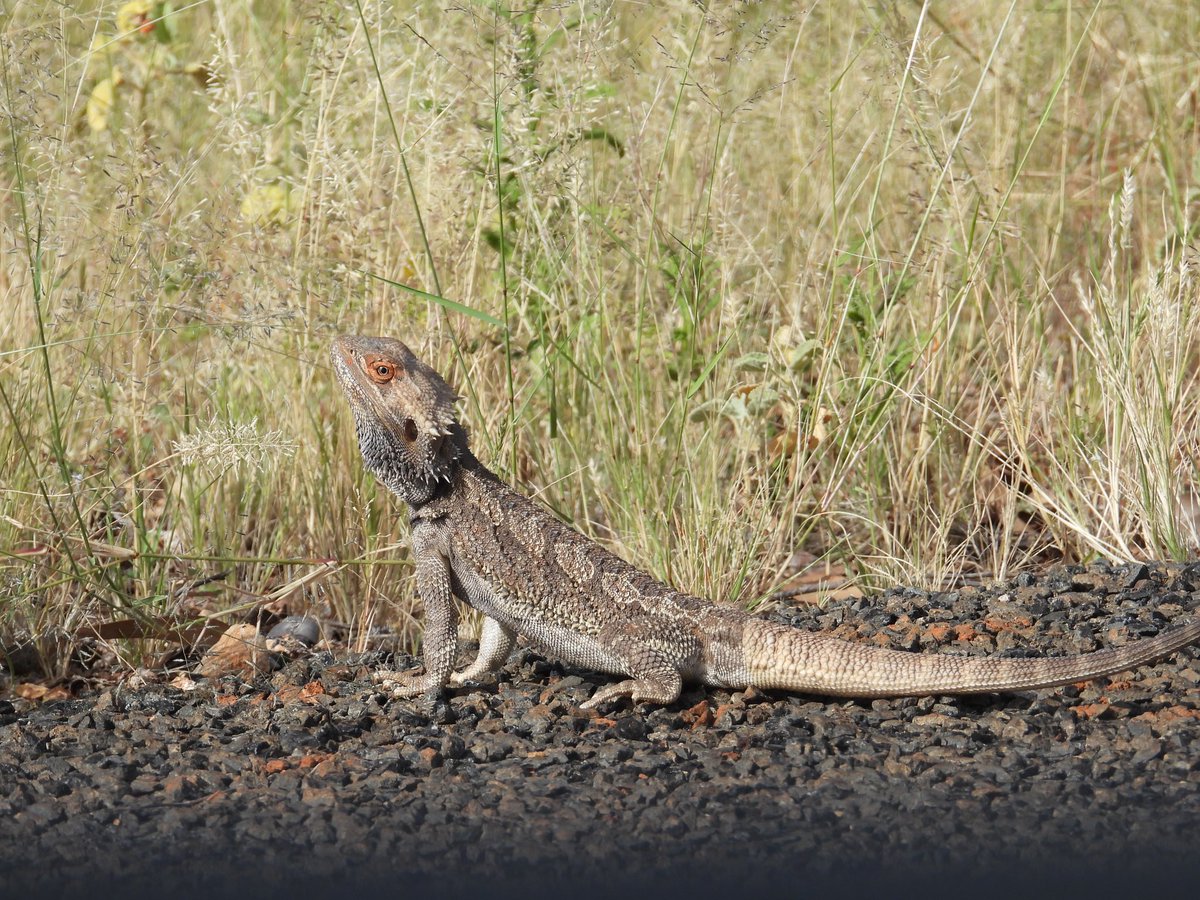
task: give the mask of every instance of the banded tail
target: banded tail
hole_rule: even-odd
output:
[[[1200,640],[1200,618],[1159,635],[1121,647],[1068,656],[1033,659],[1007,659],[956,656],[947,654],[902,652],[858,644],[763,620],[748,621],[743,636],[743,647],[751,685],[761,688],[775,688],[822,695],[856,697],[890,697],[987,693],[1036,689],[1084,681],[1137,667]]]

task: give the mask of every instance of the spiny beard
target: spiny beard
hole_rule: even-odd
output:
[[[435,453],[428,436],[422,434],[414,444],[404,445],[388,432],[368,424],[356,423],[360,450],[368,468],[382,484],[398,496],[414,506],[423,504],[433,497],[441,483],[449,483],[452,477],[453,463],[458,457],[457,444],[452,441],[445,454]]]

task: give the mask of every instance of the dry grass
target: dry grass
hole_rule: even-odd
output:
[[[327,556],[345,563],[338,576],[312,582],[292,602],[345,623],[354,642],[381,622],[413,628],[402,509],[364,476],[324,349],[337,331],[400,335],[457,383],[480,456],[577,525],[685,589],[749,605],[776,585],[797,550],[840,564],[861,580],[931,584],[1056,558],[1189,556],[1200,549],[1197,218],[1200,13],[1194,3],[922,4],[775,3],[531,4],[509,7],[221,0],[176,5],[170,42],[136,32],[114,39],[116,4],[59,6],[18,0],[4,4],[0,300],[1,648],[35,647],[52,676],[82,665],[140,665],[145,643],[77,641],[83,624],[234,607],[296,578]],[[225,591],[198,601],[186,586],[226,569]],[[465,315],[381,279],[456,301],[491,318]],[[116,85],[112,106],[86,108],[103,80]]]

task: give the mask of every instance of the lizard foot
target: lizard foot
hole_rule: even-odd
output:
[[[485,680],[490,676],[495,674],[493,669],[477,669],[472,667],[460,672],[453,672],[450,676],[448,684],[453,687],[457,687],[467,684],[478,684]]]
[[[443,683],[427,674],[421,675],[384,670],[373,674],[372,680],[378,683],[393,699],[409,699],[419,697],[421,702],[420,708],[425,715],[432,717],[438,717],[440,721],[451,721],[449,707],[440,702],[442,695]]]
[[[435,684],[433,679],[427,674],[419,675],[388,670],[382,670],[372,674],[372,680],[380,685],[395,698],[407,698],[434,692],[440,689],[441,684]]]
[[[674,679],[666,679],[662,681],[645,679],[628,679],[599,689],[586,701],[580,707],[584,709],[595,709],[608,700],[629,697],[635,703],[649,702],[657,705],[666,705],[674,702],[678,699],[681,687],[679,678],[676,674]]]

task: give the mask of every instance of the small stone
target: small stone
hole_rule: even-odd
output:
[[[1143,765],[1161,756],[1163,749],[1162,741],[1149,734],[1142,734],[1132,739],[1130,745],[1135,751],[1132,761],[1135,765]]]
[[[184,776],[177,775],[166,778],[162,784],[163,799],[169,802],[181,802],[189,800],[196,796],[198,792],[199,780],[195,775]]]
[[[646,741],[647,730],[645,722],[638,716],[631,715],[618,720],[613,730],[617,736],[625,740],[636,741]]]
[[[1125,576],[1121,583],[1122,587],[1128,589],[1132,589],[1141,581],[1149,577],[1149,569],[1145,564],[1137,563],[1132,565],[1128,568]]]
[[[521,717],[521,722],[528,726],[530,733],[534,735],[544,735],[553,727],[559,716],[547,705],[534,705],[524,712]]]
[[[267,636],[269,639],[282,640],[286,638],[292,638],[311,648],[316,643],[319,637],[319,624],[315,619],[305,616],[288,616],[282,620],[269,631]]]

